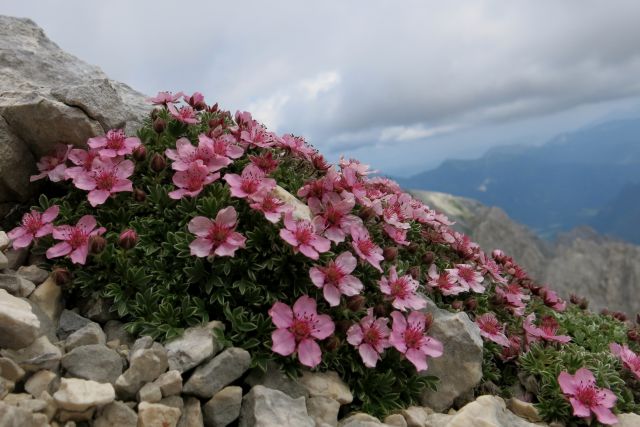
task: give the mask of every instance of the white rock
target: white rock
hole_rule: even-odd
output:
[[[307,427],[315,427],[315,422],[312,418],[308,416],[304,397],[293,399],[281,391],[269,389],[259,385],[252,388],[250,392],[244,397],[240,415],[239,427],[282,427],[286,426]]]
[[[434,412],[429,408],[422,407],[416,406],[412,406],[401,411],[401,413],[405,420],[408,427],[423,427],[427,422],[428,416]]]
[[[4,269],[8,268],[9,262],[9,261],[5,254],[1,251],[0,252],[0,270],[4,270]]]
[[[60,388],[54,393],[53,397],[57,405],[61,408],[69,411],[80,412],[85,411],[91,407],[102,406],[110,403],[115,400],[115,391],[112,385],[107,383],[99,383],[94,381],[70,378],[62,378]]]
[[[141,387],[137,394],[137,400],[140,402],[146,402],[155,403],[159,402],[162,398],[162,393],[159,387],[154,383],[148,383]]]
[[[222,349],[222,345],[215,339],[214,332],[214,328],[223,329],[224,325],[221,322],[213,321],[205,326],[199,326],[186,329],[181,336],[165,344],[167,352],[170,370],[177,370],[182,373],[197,366],[217,353]]]
[[[228,348],[208,362],[198,367],[185,384],[183,389],[183,393],[190,394],[203,398],[210,398],[216,393],[244,374],[250,366],[251,357],[246,350],[239,348]]]
[[[324,372],[313,372],[305,371],[297,381],[306,388],[311,397],[318,396],[328,397],[337,401],[342,404],[347,404],[353,402],[353,396],[348,386],[342,380],[337,373],[332,371]]]
[[[407,422],[404,417],[400,414],[393,414],[388,416],[384,419],[384,423],[395,427],[407,427]]]
[[[168,364],[166,351],[162,345],[152,340],[148,337],[143,337],[136,341],[130,353],[130,366],[123,374],[118,377],[115,384],[118,395],[127,398],[132,398],[140,389],[145,383],[152,382],[167,370]]]
[[[199,399],[192,397],[187,397],[184,402],[184,407],[180,418],[178,423],[178,427],[203,427],[204,423],[201,405]]]
[[[95,344],[104,345],[106,344],[106,336],[98,324],[92,322],[87,324],[85,326],[69,335],[65,341],[65,350],[68,352],[77,347],[82,346]]]
[[[162,393],[162,397],[166,397],[178,394],[180,394],[182,390],[182,377],[181,373],[177,370],[171,370],[159,376],[154,382],[155,385],[158,386]]]
[[[237,419],[240,413],[242,401],[242,388],[237,386],[229,386],[216,393],[203,407],[204,419],[206,427],[225,427]]]
[[[27,302],[13,296],[3,289],[0,289],[0,348],[17,349],[23,348],[33,343],[39,334],[40,323]]]
[[[29,346],[16,350],[4,350],[0,351],[0,355],[10,358],[20,365],[21,368],[28,372],[34,372],[42,369],[57,370],[61,359],[62,353],[58,347],[52,344],[46,336],[42,336],[33,341]]]
[[[99,412],[93,424],[94,427],[137,427],[138,416],[135,411],[122,402],[118,401],[115,401],[103,407]]]
[[[5,231],[0,230],[0,251],[3,251],[9,246],[10,240],[7,235]]]
[[[323,396],[316,396],[307,399],[306,404],[308,415],[315,420],[317,425],[324,423],[334,427],[338,426],[338,414],[341,406],[339,402],[331,398]]]
[[[480,425],[484,427],[537,427],[537,425],[529,422],[517,416],[510,411],[506,409],[506,405],[503,399],[497,396],[485,395],[479,397],[473,402],[466,405],[462,408],[450,419],[446,425],[448,427],[467,427],[475,425]]]
[[[276,186],[276,187],[273,191],[276,197],[294,208],[292,214],[295,219],[310,220],[312,217],[310,209],[306,204],[302,202],[296,197],[280,186]]]
[[[636,427],[640,426],[640,415],[633,413],[626,413],[617,415],[618,423],[613,426],[615,427]]]
[[[4,357],[0,357],[0,376],[15,383],[20,381],[25,375],[25,371],[17,364],[13,360]]]
[[[54,389],[57,388],[57,376],[54,372],[47,370],[40,370],[32,375],[26,382],[24,387],[26,391],[32,395],[37,397],[41,395],[44,391],[51,393],[55,391]]]
[[[21,427],[32,426],[31,422],[33,418],[31,412],[21,408],[4,403],[0,401],[0,426],[5,427]]]
[[[179,409],[155,403],[141,402],[138,407],[138,423],[137,427],[176,427],[181,415],[181,410]]]
[[[36,285],[39,285],[45,281],[49,276],[50,272],[41,268],[36,265],[30,265],[28,266],[22,266],[18,268],[17,272],[19,276],[32,282]]]
[[[44,282],[39,285],[29,297],[30,301],[37,305],[52,321],[57,321],[62,311],[61,289],[55,282],[52,276],[49,276]]]

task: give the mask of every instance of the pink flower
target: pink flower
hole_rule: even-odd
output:
[[[286,212],[284,221],[285,229],[280,229],[280,237],[285,241],[294,247],[294,252],[300,251],[306,256],[316,261],[319,257],[319,253],[327,252],[330,248],[330,241],[323,237],[318,235],[312,223],[307,220],[294,220],[293,216],[291,212]]]
[[[134,168],[134,163],[130,160],[121,161],[117,163],[107,157],[94,160],[90,171],[80,173],[75,176],[74,183],[77,188],[89,191],[88,198],[90,204],[94,207],[104,203],[111,195],[118,192],[133,191],[132,183],[128,178],[133,174]]]
[[[313,283],[319,288],[323,289],[324,299],[333,307],[339,305],[341,295],[351,296],[359,294],[363,287],[361,281],[350,274],[355,270],[357,263],[356,258],[349,252],[343,252],[334,260],[329,261],[325,267],[314,266],[310,270],[310,277]]]
[[[290,134],[284,134],[278,141],[278,146],[285,148],[289,150],[295,155],[309,159],[310,159],[314,152],[313,148],[309,147],[305,141],[303,137],[297,137]]]
[[[362,224],[362,220],[351,213],[355,205],[355,200],[351,198],[344,199],[335,192],[324,194],[322,201],[314,197],[309,198],[307,202],[312,213],[315,216],[313,221],[317,228],[322,230],[325,237],[336,243],[340,243],[344,241],[347,234],[352,226]]]
[[[273,153],[270,151],[257,156],[249,156],[250,162],[260,169],[266,174],[269,174],[276,170],[278,166],[278,160],[273,158]]]
[[[179,111],[171,102],[168,106],[169,113],[176,119],[181,122],[189,124],[197,124],[199,120],[194,110],[191,106],[182,106]]]
[[[263,191],[270,191],[276,187],[276,183],[274,179],[266,178],[264,172],[254,165],[249,163],[243,170],[241,175],[226,173],[223,178],[230,186],[231,196],[239,198],[245,198],[254,196]]]
[[[97,150],[71,149],[68,156],[69,160],[77,166],[67,168],[65,172],[65,177],[74,180],[81,174],[91,171],[94,159],[99,158],[99,153]]]
[[[466,288],[458,284],[456,280],[446,271],[442,273],[438,273],[436,264],[432,264],[428,271],[429,280],[427,284],[429,287],[437,289],[444,295],[448,296],[453,295],[457,295],[467,290]]]
[[[199,137],[199,143],[198,147],[194,147],[188,139],[183,137],[176,141],[176,149],[167,149],[164,154],[173,161],[171,166],[173,170],[180,171],[185,171],[189,168],[191,164],[197,160],[201,160],[210,172],[215,172],[230,164],[232,161],[228,158],[215,153],[213,140],[202,134]]]
[[[635,353],[627,347],[627,345],[620,346],[619,344],[615,343],[611,343],[610,346],[611,353],[620,358],[625,368],[629,369],[640,381],[640,356]]]
[[[392,329],[390,336],[390,343],[414,365],[418,371],[423,371],[428,368],[426,356],[439,357],[443,354],[443,346],[441,342],[425,334],[426,322],[426,316],[423,312],[415,311],[410,313],[407,320],[402,313],[395,311],[390,314],[393,320]]]
[[[243,148],[236,144],[236,140],[233,136],[228,134],[225,134],[218,137],[213,140],[213,148],[215,153],[220,156],[224,156],[233,159],[241,158],[244,153]]]
[[[186,171],[179,171],[175,173],[172,179],[173,183],[179,188],[168,193],[169,197],[176,200],[180,199],[185,196],[196,197],[204,188],[204,186],[213,182],[220,178],[220,173],[210,174],[208,168],[203,164],[202,160],[196,160],[190,164]]]
[[[500,324],[498,320],[493,313],[487,313],[476,317],[475,322],[480,329],[480,335],[504,347],[509,347],[510,344],[509,340],[504,333],[504,324]]]
[[[251,197],[253,201],[250,205],[250,207],[263,213],[266,219],[274,224],[279,222],[283,214],[290,210],[290,207],[274,195],[270,190],[269,192],[261,192]]]
[[[37,167],[40,173],[36,175],[32,175],[29,180],[32,182],[47,177],[53,182],[58,182],[65,179],[66,161],[72,145],[57,144],[52,155],[44,156],[37,162]]]
[[[558,312],[563,312],[566,308],[566,302],[559,297],[556,292],[550,289],[546,286],[543,286],[540,291],[540,295],[543,299],[545,304],[550,307],[554,310]]]
[[[576,371],[575,375],[571,375],[566,371],[562,371],[558,377],[558,382],[565,396],[569,397],[569,400],[573,408],[573,415],[582,418],[590,418],[593,411],[600,423],[608,425],[612,425],[618,422],[618,420],[611,410],[615,405],[617,398],[611,390],[597,387],[595,378],[592,372],[585,368],[581,368]]]
[[[181,92],[177,92],[175,95],[170,92],[159,92],[156,96],[152,98],[148,98],[146,101],[156,105],[167,104],[177,102],[184,94]]]
[[[411,196],[405,192],[399,195],[395,194],[386,197],[384,200],[385,205],[382,212],[383,220],[388,224],[400,229],[407,229],[411,226],[408,221],[413,218],[413,209],[411,206]]]
[[[246,130],[241,131],[240,138],[240,142],[244,142],[250,146],[254,146],[262,148],[267,148],[272,146],[275,142],[277,138],[273,133],[267,131],[260,125],[256,123]]]
[[[376,319],[373,315],[373,309],[369,308],[365,317],[361,319],[359,323],[352,325],[347,332],[347,341],[352,345],[358,348],[359,353],[365,365],[370,368],[374,368],[381,355],[385,349],[392,346],[388,339],[390,331],[387,325],[389,319],[385,318],[380,318]]]
[[[504,300],[514,315],[519,316],[523,316],[525,311],[526,305],[525,301],[529,301],[530,296],[523,293],[523,288],[515,282],[506,286],[497,285],[495,288],[495,293]]]
[[[85,264],[89,249],[89,237],[103,235],[107,230],[103,227],[96,228],[96,219],[91,215],[86,215],[81,217],[75,226],[65,225],[54,227],[53,232],[53,237],[57,240],[63,241],[58,243],[47,250],[46,255],[49,259],[58,257],[68,255],[73,263]]]
[[[88,140],[87,143],[89,147],[98,151],[101,156],[113,158],[114,157],[132,154],[134,149],[141,145],[139,138],[135,137],[127,137],[123,129],[112,129],[107,132],[106,136],[95,137]]]
[[[189,231],[198,237],[190,243],[191,254],[200,257],[206,257],[211,255],[226,256],[234,257],[236,249],[245,247],[246,238],[235,230],[237,223],[237,214],[235,210],[231,205],[218,212],[214,221],[202,216],[195,217],[189,222],[188,227]]]
[[[302,295],[293,306],[293,310],[287,305],[277,301],[268,312],[277,329],[272,334],[272,351],[281,355],[287,356],[297,352],[300,361],[303,365],[313,368],[321,362],[321,350],[315,339],[323,340],[334,333],[335,326],[329,315],[317,314],[316,303],[310,296]]]
[[[352,239],[352,247],[360,258],[360,259],[365,260],[371,265],[382,273],[382,269],[380,263],[384,258],[382,254],[383,250],[371,240],[368,230],[364,227],[360,225],[351,227],[350,231]]]
[[[202,110],[206,108],[206,104],[204,98],[204,96],[199,92],[194,92],[190,97],[186,95],[185,94],[183,98],[185,102],[186,102],[192,107],[197,110]]]
[[[480,293],[484,292],[485,288],[482,284],[483,280],[482,274],[476,270],[472,265],[464,264],[457,264],[455,269],[446,269],[452,277],[462,286],[475,292]]]
[[[398,310],[405,311],[408,309],[418,310],[426,307],[426,302],[424,298],[416,294],[419,284],[411,275],[407,274],[399,277],[396,271],[396,267],[392,266],[389,271],[389,278],[383,276],[378,283],[382,293],[389,296],[392,300],[392,306]]]
[[[40,212],[33,210],[29,213],[24,214],[21,221],[21,225],[11,230],[7,235],[12,241],[12,246],[17,249],[27,247],[31,244],[32,241],[41,237],[51,234],[53,230],[53,223],[59,212],[59,206],[55,205],[50,207],[41,214]]]
[[[491,258],[486,256],[484,252],[480,251],[479,256],[479,264],[482,269],[481,274],[489,274],[497,282],[502,284],[506,284],[507,280],[502,275],[502,270],[500,266]]]
[[[533,323],[536,319],[535,313],[532,313],[526,317],[523,326],[526,333],[527,342],[532,342],[540,340],[540,339],[548,341],[554,341],[562,343],[566,343],[570,341],[571,337],[564,335],[555,335],[559,328],[558,322],[552,316],[547,316],[543,318],[539,327]]]
[[[407,236],[407,230],[405,229],[398,228],[389,224],[384,224],[383,229],[388,236],[398,245],[406,246],[410,244],[410,242],[406,240]]]

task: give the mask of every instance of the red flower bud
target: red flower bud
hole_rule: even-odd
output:
[[[58,267],[53,269],[52,275],[53,279],[58,286],[64,286],[71,282],[72,278],[70,271],[66,268]]]
[[[347,306],[351,311],[356,312],[357,312],[363,309],[366,302],[366,300],[364,296],[360,295],[354,295],[356,296],[352,296],[347,299]]]
[[[156,118],[153,122],[153,128],[155,132],[159,134],[163,132],[165,132],[164,131],[166,127],[166,122],[161,118]]]
[[[155,153],[152,157],[151,159],[150,166],[152,170],[156,172],[160,172],[165,169],[166,165],[166,162],[165,157],[158,153]]]
[[[134,188],[133,195],[134,199],[139,202],[144,202],[146,199],[146,194],[143,190],[136,188],[135,190]]]
[[[162,109],[156,108],[155,108],[151,111],[150,116],[152,121],[154,121],[157,117],[158,119],[158,115],[161,110]]]
[[[384,305],[386,304],[377,304],[374,308],[374,314],[379,317],[387,316],[389,314],[386,306]]]
[[[631,329],[627,331],[627,336],[629,340],[633,341],[640,342],[640,334],[638,330],[636,329]]]
[[[470,311],[474,311],[478,306],[478,303],[476,299],[474,298],[468,298],[465,302],[465,306],[466,310]]]
[[[411,276],[413,279],[417,280],[420,278],[421,274],[421,270],[419,266],[412,266],[408,271],[408,272]]]
[[[147,152],[146,148],[145,146],[141,144],[133,150],[133,158],[137,161],[141,161],[145,160]]]
[[[451,305],[454,310],[462,310],[464,303],[460,300],[454,300]]]
[[[93,254],[98,254],[100,253],[105,249],[107,242],[105,238],[101,236],[95,235],[96,236],[91,236],[89,242],[90,252]]]
[[[333,351],[337,349],[341,345],[341,341],[336,335],[332,335],[326,342],[325,347],[327,351]]]
[[[312,158],[312,162],[315,169],[320,171],[324,171],[328,170],[331,166],[325,159],[321,154],[314,154]]]
[[[383,256],[385,260],[386,261],[390,262],[394,261],[397,257],[398,253],[398,248],[396,247],[386,247],[383,251]]]
[[[428,312],[430,313],[425,313],[425,331],[428,331],[431,326],[432,326],[434,318],[432,313]]]
[[[422,261],[426,264],[428,265],[432,264],[435,258],[435,254],[431,251],[427,251],[422,257]]]
[[[126,250],[133,248],[136,244],[138,240],[138,236],[135,230],[131,229],[127,229],[122,232],[119,237],[119,241],[118,242],[119,246]]]
[[[412,254],[414,254],[418,251],[419,247],[419,245],[415,243],[410,243],[407,247],[407,251]]]
[[[360,210],[360,211],[358,215],[362,220],[366,221],[373,218],[377,215],[374,209],[370,207],[365,207]]]

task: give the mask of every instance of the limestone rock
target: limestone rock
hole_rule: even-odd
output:
[[[35,164],[36,160],[30,150],[12,130],[4,118],[0,116],[0,172],[0,203],[26,201],[30,195],[32,190],[29,184],[29,176],[36,171]],[[8,268],[9,262],[6,256],[2,255],[4,258],[2,268]],[[2,250],[6,249],[8,238],[2,241],[3,246]],[[15,164],[26,165],[26,167],[14,168]]]
[[[115,401],[103,407],[99,412],[94,422],[94,427],[137,427],[138,417],[136,412],[121,401]]]
[[[446,425],[448,427],[466,427],[474,425],[480,425],[488,427],[536,427],[537,425],[518,417],[507,409],[504,400],[497,396],[485,395],[479,397],[473,402],[466,405],[457,412],[449,421]]]
[[[4,269],[8,268],[9,262],[8,258],[4,254],[1,250],[0,253],[0,270],[4,270]]]
[[[27,279],[23,278],[16,274],[12,274],[0,273],[0,289],[4,289],[11,294],[17,297],[26,297],[30,295],[35,288],[35,284]]]
[[[42,369],[57,370],[62,354],[59,348],[52,344],[46,336],[41,336],[28,346],[18,350],[4,350],[0,351],[0,355],[10,358],[20,365],[21,368],[28,372],[34,372]]]
[[[310,220],[312,217],[310,209],[307,204],[302,202],[296,197],[280,186],[276,186],[273,191],[276,196],[286,204],[293,207],[293,211],[292,213],[295,219]]]
[[[110,320],[113,320],[117,317],[115,312],[112,311],[113,305],[113,300],[97,296],[94,296],[85,300],[80,303],[80,313],[84,316],[95,322],[104,323]]]
[[[175,370],[171,370],[159,376],[154,382],[154,383],[161,391],[163,397],[166,397],[178,394],[180,394],[182,390],[182,377],[179,371]]]
[[[12,247],[12,248],[7,249],[4,253],[8,261],[7,269],[12,270],[17,270],[20,266],[24,265],[28,258],[29,254],[29,248],[23,248],[17,249]]]
[[[279,390],[294,398],[301,397],[308,397],[309,395],[307,389],[298,382],[292,379],[285,374],[275,362],[268,362],[266,371],[263,371],[257,368],[251,371],[245,379],[245,383],[251,386],[262,385],[271,389]]]
[[[30,398],[19,401],[17,406],[21,408],[29,411],[33,413],[42,412],[46,410],[47,406],[47,402],[41,399],[36,399]]]
[[[82,328],[92,321],[80,315],[75,312],[70,310],[64,309],[61,314],[59,320],[58,328],[56,332],[60,340],[66,340],[69,335]]]
[[[93,407],[107,405],[115,400],[115,391],[112,385],[100,383],[94,381],[71,378],[62,378],[60,388],[54,393],[53,397],[58,406],[64,410],[76,412],[83,412]]]
[[[40,285],[42,283],[48,278],[50,273],[48,271],[38,267],[37,265],[30,265],[28,266],[23,266],[19,267],[17,271],[18,275],[25,279],[30,281],[36,285]]]
[[[190,370],[219,352],[223,346],[216,340],[213,332],[215,328],[224,328],[221,322],[214,321],[205,326],[192,327],[185,330],[181,336],[165,344],[169,362],[169,368],[172,370],[177,370],[181,373]]]
[[[617,415],[618,423],[614,427],[635,427],[640,426],[640,415],[633,413],[626,413]]]
[[[32,398],[34,397],[27,393],[9,393],[3,400],[3,402],[14,406],[17,406],[21,401],[34,399]]]
[[[6,379],[15,383],[20,381],[25,375],[25,371],[16,363],[11,359],[4,357],[0,357],[0,376]]]
[[[31,412],[24,409],[4,403],[0,401],[0,426],[5,427],[28,427],[33,426],[32,421],[32,416]]]
[[[512,398],[507,401],[507,408],[512,412],[520,417],[525,419],[534,423],[542,421],[537,409],[532,403],[526,402],[516,398]]]
[[[141,402],[138,407],[138,427],[156,427],[160,426],[165,427],[176,427],[180,417],[181,413],[180,409],[167,406],[155,403]]]
[[[234,421],[239,417],[242,403],[242,388],[237,386],[228,386],[217,393],[207,402],[203,406],[204,420],[206,427],[225,427]]]
[[[187,397],[184,402],[184,408],[177,427],[203,427],[204,425],[202,410],[200,402],[197,398],[191,397]]]
[[[163,396],[161,391],[159,387],[154,383],[147,383],[141,387],[137,394],[137,400],[140,402],[144,402],[155,403],[160,402]]]
[[[318,396],[328,397],[337,401],[341,404],[347,404],[353,402],[353,396],[349,388],[336,373],[331,371],[325,372],[313,372],[305,371],[299,379],[300,384],[306,388],[311,397]]]
[[[91,407],[83,411],[71,411],[63,409],[58,410],[57,419],[63,422],[76,422],[87,421],[91,419],[96,411],[96,407]]]
[[[237,379],[244,374],[250,365],[251,357],[246,350],[239,348],[228,348],[208,362],[198,367],[183,387],[183,393],[190,394],[203,398],[210,398],[224,387]]]
[[[27,302],[13,296],[3,289],[0,289],[0,348],[15,349],[21,349],[33,343],[39,334],[40,323]]]
[[[315,420],[317,426],[318,425],[324,423],[334,427],[336,427],[338,423],[338,413],[341,406],[339,402],[331,398],[324,396],[316,396],[307,399],[306,404],[308,415]]]
[[[44,392],[52,393],[58,388],[58,376],[54,372],[47,370],[42,370],[33,374],[26,382],[24,387],[27,392],[34,396],[40,396]]]
[[[68,376],[91,380],[102,383],[109,383],[114,384],[123,371],[123,363],[121,358],[116,351],[110,349],[103,345],[96,344],[84,345],[75,348],[71,351],[63,356],[61,363]]]
[[[122,322],[115,320],[110,320],[105,323],[103,329],[106,335],[106,341],[109,342],[114,340],[118,340],[119,344],[124,345],[130,348],[135,341],[134,337],[125,330]]]
[[[15,389],[15,384],[14,382],[4,378],[0,376],[0,400],[4,399],[5,397]]]
[[[152,382],[167,370],[168,363],[166,351],[162,345],[149,339],[149,337],[143,337],[136,341],[130,353],[129,368],[121,375],[117,379],[115,385],[118,395],[128,398],[132,398],[145,383]]]
[[[391,414],[384,419],[384,423],[395,427],[406,427],[408,426],[407,422],[404,417],[400,414]]]
[[[314,427],[315,423],[313,419],[308,416],[304,398],[298,398],[294,399],[280,391],[269,389],[259,385],[252,388],[250,391],[243,399],[240,416],[239,427],[281,427],[286,426],[309,427]]]
[[[438,392],[426,391],[422,397],[422,404],[438,411],[443,411],[452,405],[455,399],[473,389],[480,381],[482,377],[483,343],[477,325],[469,319],[465,312],[452,313],[437,307],[432,301],[428,300],[428,304],[425,311],[432,314],[434,319],[429,334],[443,343],[444,349],[444,356],[437,358],[429,358],[426,375],[434,375],[442,380],[438,383]]]
[[[59,318],[62,311],[62,302],[61,298],[62,292],[60,287],[55,282],[55,281],[51,275],[42,283],[41,283],[29,297],[30,301],[38,306],[48,317],[52,321],[57,321]]]
[[[434,412],[429,408],[414,406],[412,406],[401,411],[401,413],[405,420],[408,427],[423,427],[427,422],[428,416]]]
[[[370,415],[363,413],[357,413],[345,418],[339,422],[339,427],[376,427],[385,426],[385,424],[381,423],[378,419]]]
[[[0,251],[3,251],[9,246],[10,240],[8,237],[7,233],[4,231],[0,230]]]
[[[65,350],[69,352],[77,347],[95,344],[99,344],[103,346],[106,344],[106,336],[98,324],[91,322],[68,336],[65,342]]]

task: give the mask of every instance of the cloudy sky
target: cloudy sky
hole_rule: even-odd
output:
[[[236,1],[107,1],[67,0],[63,2],[0,0],[0,13],[32,18],[64,49],[101,68],[112,77],[150,95],[160,90],[202,91],[209,102],[218,101],[226,110],[247,109],[272,129],[304,135],[333,160],[341,154],[359,158],[390,174],[407,175],[437,166],[444,158],[475,158],[492,146],[508,144],[539,144],[554,135],[606,119],[640,114],[640,1],[598,1],[409,1]]]

